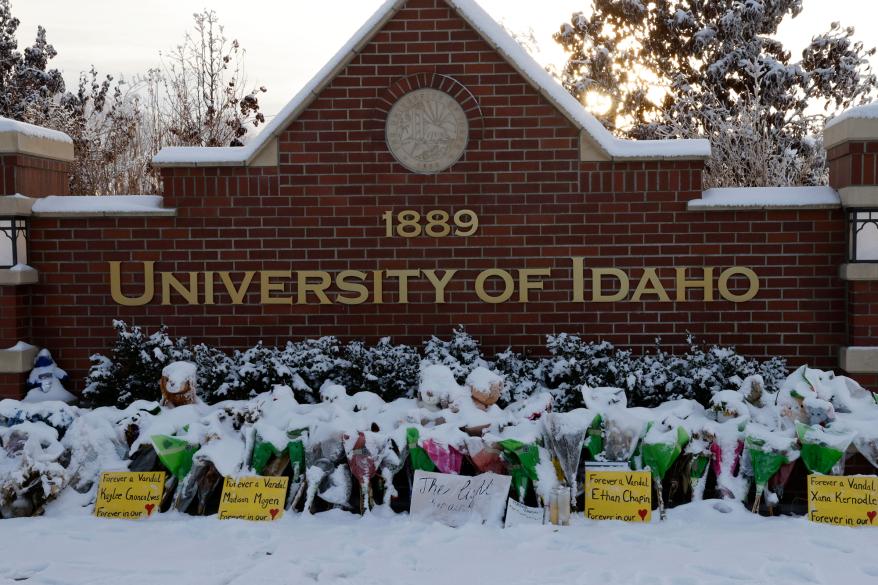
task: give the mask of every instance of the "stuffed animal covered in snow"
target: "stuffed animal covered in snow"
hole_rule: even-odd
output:
[[[444,408],[448,408],[453,412],[457,412],[459,407],[459,401],[464,391],[456,381],[452,372],[446,365],[428,365],[421,370],[419,389],[419,406],[432,411],[437,411]]]
[[[486,410],[491,406],[497,403],[501,395],[504,384],[503,378],[499,375],[483,367],[476,367],[468,376],[466,380],[466,385],[470,390],[473,402],[475,406],[482,410]]]
[[[60,401],[70,404],[75,402],[77,398],[65,389],[64,385],[69,379],[67,373],[56,364],[49,350],[43,349],[38,353],[34,363],[34,367],[27,380],[27,394],[24,401],[30,403],[52,401]]]
[[[196,390],[197,370],[196,364],[189,362],[175,362],[170,364],[163,369],[160,384],[163,401],[166,405],[173,407],[195,404],[197,400]]]

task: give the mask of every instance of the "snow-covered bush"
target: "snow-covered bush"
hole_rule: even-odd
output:
[[[361,342],[352,342],[345,347],[344,358],[349,363],[348,373],[343,383],[354,391],[370,391],[389,401],[399,398],[414,398],[417,389],[420,369],[420,356],[415,348],[403,345],[393,345],[391,338],[383,338],[374,346],[370,347]]]
[[[498,404],[503,408],[512,402],[523,400],[540,391],[540,385],[535,378],[534,374],[538,366],[538,361],[508,349],[494,357],[492,365],[494,370],[503,375],[505,382]]]
[[[591,388],[607,387],[622,388],[628,393],[630,405],[652,407],[671,400],[692,399],[707,407],[713,394],[731,387],[737,387],[746,378],[757,374],[762,375],[768,391],[776,391],[786,376],[786,362],[779,357],[763,362],[741,356],[734,348],[714,346],[703,348],[692,336],[688,336],[689,351],[680,357],[661,349],[661,342],[657,341],[655,350],[636,357],[631,351],[617,348],[608,342],[586,342],[577,336],[563,334],[548,337],[547,348],[551,356],[543,360],[536,374],[537,378],[554,396],[559,410],[571,410],[582,406],[580,388],[584,386]]]
[[[216,396],[228,400],[245,400],[270,390],[276,385],[291,386],[293,381],[294,373],[286,363],[281,352],[275,348],[267,347],[260,342],[255,346],[244,351],[236,351],[232,359],[232,365],[230,374],[222,388],[226,392],[219,392]]]
[[[369,391],[388,401],[416,395],[423,358],[412,346],[394,345],[388,337],[371,346],[357,340],[343,346],[334,336],[289,343],[281,349],[261,344],[229,354],[202,344],[190,351],[184,339],[172,340],[164,327],[149,337],[139,328],[116,322],[117,340],[110,358],[94,355],[84,397],[89,404],[126,406],[135,400],[159,400],[161,370],[168,362],[194,359],[197,365],[199,396],[210,405],[227,400],[245,400],[272,390],[276,386],[290,386],[298,403],[315,403],[320,401],[319,390],[326,382],[342,384],[353,392]],[[621,387],[628,395],[631,406],[656,406],[669,400],[692,399],[708,407],[714,394],[741,384],[748,376],[761,375],[767,391],[776,392],[787,373],[785,360],[776,357],[764,362],[742,356],[730,347],[701,347],[691,335],[687,340],[690,349],[681,356],[663,350],[659,339],[654,350],[640,355],[606,342],[588,341],[577,335],[561,334],[547,337],[545,358],[537,359],[507,351],[485,360],[478,344],[462,327],[457,327],[448,341],[434,337],[424,344],[423,365],[443,365],[451,371],[458,384],[464,384],[470,372],[482,366],[504,377],[500,406],[548,391],[554,398],[556,411],[569,411],[583,406],[581,388]]]
[[[83,394],[84,401],[93,406],[126,406],[136,400],[156,401],[161,398],[160,383],[162,369],[173,361],[190,361],[192,357],[185,338],[171,339],[165,326],[148,336],[139,326],[129,327],[126,323],[118,320],[113,323],[117,336],[110,358],[94,354]]]
[[[576,335],[561,334],[548,337],[546,347],[551,357],[544,359],[539,367],[539,373],[555,398],[557,406],[563,411],[583,407],[581,393],[577,390],[584,385],[590,387],[628,387],[627,380],[630,369],[630,353],[618,350],[609,342],[588,342]]]
[[[343,348],[337,338],[329,336],[317,339],[310,339],[299,342],[289,342],[282,351],[280,357],[281,362],[292,372],[297,374],[308,388],[317,390],[327,381],[341,379],[351,365],[343,357]],[[316,391],[304,392],[300,391],[295,398],[301,402],[316,402],[318,398]]]
[[[227,399],[228,389],[227,381],[234,369],[234,362],[226,353],[219,349],[203,344],[194,347],[195,360],[197,368],[197,393],[206,402],[212,404]]]
[[[785,363],[778,358],[773,358],[763,364],[753,359],[749,359],[737,353],[734,348],[713,346],[705,349],[698,345],[691,335],[688,339],[691,348],[675,366],[684,370],[679,373],[677,387],[687,385],[684,397],[697,400],[703,405],[709,404],[712,395],[730,387],[737,387],[748,377],[759,374],[763,376],[768,390],[775,392],[786,377]]]
[[[474,368],[484,364],[482,352],[477,341],[470,336],[462,325],[454,329],[451,339],[447,341],[438,338],[434,336],[424,344],[425,359],[434,364],[447,366],[452,370],[458,383],[463,383]]]

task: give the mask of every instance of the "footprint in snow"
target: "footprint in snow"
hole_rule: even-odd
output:
[[[704,565],[692,565],[691,568],[705,575],[709,575],[714,577],[718,577],[733,581],[739,581],[744,582],[753,580],[753,576],[743,570],[739,570],[732,567],[728,567],[712,565],[708,566]]]
[[[765,570],[766,575],[772,578],[771,582],[776,584],[787,583],[795,584],[806,583],[820,583],[812,564],[790,563],[775,563],[767,566]]]
[[[49,563],[38,563],[22,567],[13,567],[6,570],[3,575],[12,581],[25,581],[44,571],[49,567]]]
[[[818,547],[825,548],[841,552],[843,553],[850,554],[854,552],[853,548],[834,541],[819,539],[812,539],[810,542]]]
[[[867,575],[875,577],[878,577],[878,566],[866,566],[862,568],[862,571]]]

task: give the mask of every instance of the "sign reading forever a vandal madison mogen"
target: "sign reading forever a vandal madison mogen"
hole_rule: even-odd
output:
[[[164,489],[165,472],[105,472],[101,474],[95,504],[94,515],[103,518],[136,519],[150,516],[159,509]]]
[[[813,522],[847,526],[878,526],[878,476],[826,476],[813,474],[808,476],[808,517]]]
[[[433,299],[436,304],[446,303],[446,290],[462,271],[457,269],[409,269],[322,271],[318,270],[213,271],[181,273],[157,272],[155,260],[139,263],[143,284],[141,294],[134,296],[122,289],[123,262],[109,262],[111,292],[114,302],[124,306],[142,306],[159,300],[164,306],[176,303],[174,292],[188,305],[214,305],[230,299],[233,305],[243,304],[249,293],[258,291],[262,305],[342,304],[348,305],[396,303],[408,305],[410,284],[417,281],[428,282],[434,293]],[[744,267],[705,267],[645,268],[637,278],[618,268],[588,268],[586,257],[559,258],[557,268],[486,269],[475,274],[470,286],[480,301],[491,304],[510,302],[529,303],[544,288],[545,282],[554,279],[562,271],[572,273],[570,302],[675,301],[688,301],[690,291],[700,291],[705,302],[723,299],[737,304],[756,298],[760,287],[758,275],[751,269]],[[437,209],[424,214],[413,210],[384,213],[382,217],[386,237],[413,238],[424,236],[433,238],[468,237],[479,233],[480,219],[473,210],[446,211]],[[673,289],[664,285],[671,277],[674,283]],[[747,284],[732,287],[733,279]],[[586,283],[591,280],[590,294],[586,295]],[[156,295],[157,279],[161,294]]]
[[[585,481],[585,514],[587,518],[597,520],[620,520],[630,522],[650,522],[652,505],[652,488],[651,473],[647,471],[587,471]]]
[[[232,519],[238,519],[254,521],[275,521],[282,517],[285,503],[289,478],[282,477],[252,476],[236,478],[226,477],[219,507],[219,519],[223,520]]]

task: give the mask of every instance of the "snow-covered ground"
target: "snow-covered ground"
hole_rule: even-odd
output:
[[[292,584],[325,583],[431,585],[524,585],[578,584],[623,585],[690,585],[795,584],[862,585],[878,583],[878,530],[845,528],[811,524],[803,518],[764,518],[751,514],[738,504],[705,501],[670,510],[668,521],[642,525],[575,520],[573,526],[556,530],[548,526],[523,526],[507,529],[473,525],[455,529],[436,524],[422,524],[404,515],[386,516],[379,511],[365,518],[339,511],[309,516],[290,514],[272,525],[165,514],[144,522],[95,519],[83,509],[39,518],[0,521],[0,583],[92,585],[115,584]]]

